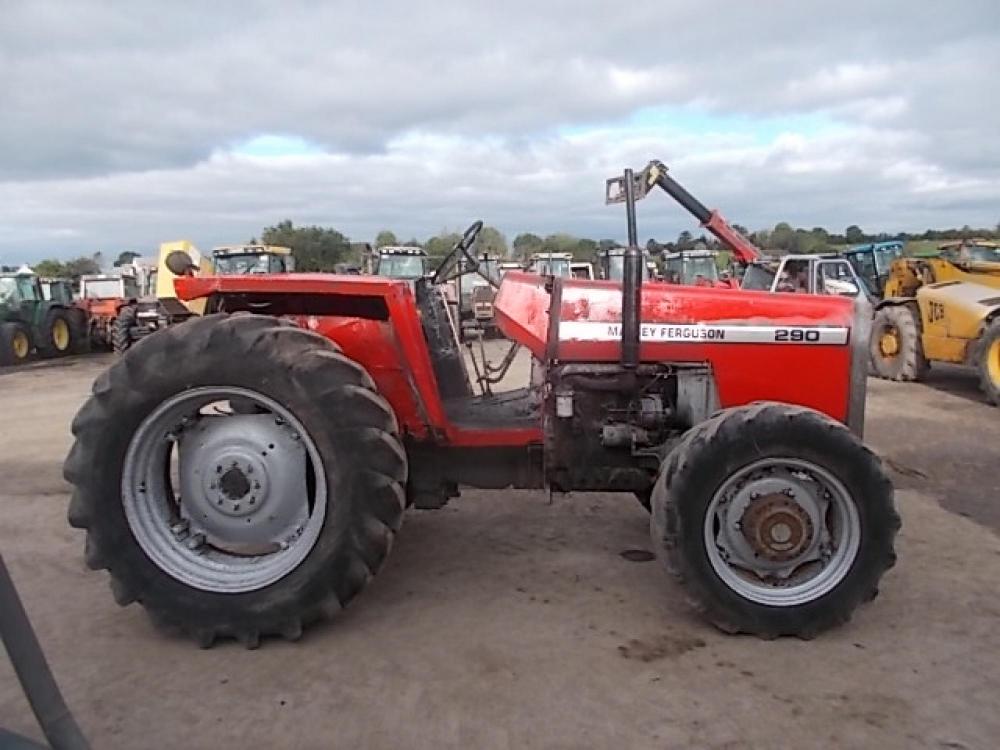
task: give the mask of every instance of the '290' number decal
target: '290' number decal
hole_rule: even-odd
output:
[[[814,343],[820,341],[820,331],[816,329],[788,328],[777,328],[774,333],[774,340],[777,342],[807,342]]]

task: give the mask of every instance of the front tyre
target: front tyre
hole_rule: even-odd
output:
[[[140,601],[156,621],[184,632],[208,646],[218,637],[234,637],[251,647],[271,633],[297,639],[303,627],[344,608],[380,568],[402,519],[407,464],[395,418],[365,370],[325,338],[263,315],[209,315],[157,332],[104,373],[72,425],[76,441],[63,469],[74,488],[69,514],[70,525],[87,530],[86,556],[89,567],[110,570],[113,594],[120,605]]]
[[[137,325],[137,308],[133,305],[126,305],[121,307],[110,326],[111,349],[117,354],[124,354],[135,342],[131,330]]]
[[[921,340],[918,309],[913,305],[908,304],[882,307],[877,311],[873,320],[869,343],[871,370],[880,378],[897,381],[919,381],[925,378],[930,367],[924,355]]]
[[[30,335],[27,327],[17,322],[0,323],[0,366],[22,364],[28,360],[32,347]]]
[[[901,522],[894,509],[893,488],[878,459],[844,426],[815,411],[782,404],[763,403],[726,410],[689,431],[666,459],[652,496],[651,534],[663,561],[681,583],[693,606],[723,631],[751,633],[768,639],[788,634],[808,638],[849,620],[856,607],[875,596],[879,579],[895,562],[893,540]]]
[[[42,325],[37,344],[39,354],[44,358],[52,358],[66,355],[72,352],[76,343],[74,326],[69,310],[54,307],[47,313]]]
[[[981,388],[991,403],[1000,407],[1000,319],[995,319],[984,331],[977,344],[976,364],[980,377]]]

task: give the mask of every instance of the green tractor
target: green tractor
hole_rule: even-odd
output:
[[[58,299],[47,299],[38,277],[32,273],[19,271],[0,273],[0,365],[19,364],[27,360],[34,349],[43,358],[57,357],[74,352],[86,335],[80,324],[81,312],[69,302]]]

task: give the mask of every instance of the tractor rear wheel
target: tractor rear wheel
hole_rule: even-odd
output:
[[[72,340],[71,351],[75,354],[81,354],[90,351],[90,339],[89,324],[87,313],[82,309],[78,307],[69,308],[69,318],[71,326],[71,336]]]
[[[54,308],[49,310],[42,324],[36,344],[40,355],[45,358],[59,357],[71,353],[75,344],[74,333],[74,325],[68,310],[61,308]]]
[[[74,489],[69,511],[70,525],[87,530],[86,559],[92,569],[109,569],[113,594],[120,605],[140,601],[155,621],[186,633],[207,647],[218,637],[233,637],[252,648],[267,634],[296,639],[307,624],[335,614],[355,597],[382,565],[402,520],[407,464],[394,415],[366,371],[325,338],[267,316],[222,314],[196,318],[150,336],[102,375],[72,425],[76,440],[63,469]]]
[[[692,605],[723,631],[751,633],[768,639],[788,634],[808,638],[848,620],[858,605],[876,596],[879,578],[896,562],[892,544],[900,523],[894,507],[892,486],[878,459],[846,427],[817,412],[788,405],[764,402],[723,411],[688,431],[666,459],[653,492],[651,530],[654,545],[670,572],[680,581]]]
[[[988,325],[978,342],[976,362],[980,376],[981,387],[992,404],[1000,406],[1000,317]]]
[[[112,321],[110,335],[112,348],[115,353],[122,354],[131,347],[134,342],[132,338],[131,329],[136,325],[137,317],[137,308],[133,305],[126,305],[121,307],[116,318]]]
[[[884,306],[876,312],[873,322],[869,345],[872,365],[875,374],[884,379],[899,381],[919,381],[925,377],[929,368],[928,362],[924,356],[921,342],[918,313],[913,305]]]
[[[32,346],[29,332],[27,327],[20,323],[14,322],[0,324],[0,365],[14,365],[23,363],[28,359]]]

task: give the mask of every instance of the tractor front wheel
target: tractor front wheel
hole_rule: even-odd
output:
[[[0,365],[14,365],[23,363],[28,359],[31,349],[31,340],[27,327],[20,323],[9,322],[0,324]]]
[[[1000,317],[988,325],[978,342],[976,362],[980,376],[981,387],[985,394],[992,404],[1000,406]]]
[[[916,308],[910,305],[886,306],[878,310],[874,317],[870,339],[870,357],[872,368],[877,376],[885,379],[897,381],[919,381],[926,376],[929,366],[923,352],[920,336],[919,321]]]
[[[87,530],[86,557],[89,567],[108,570],[117,603],[141,602],[155,621],[184,632],[206,647],[219,637],[235,637],[250,648],[271,633],[295,640],[307,624],[332,615],[348,604],[380,568],[402,521],[407,464],[394,415],[366,371],[327,339],[264,315],[208,315],[158,332],[106,371],[72,424],[76,442],[64,465],[65,477],[75,486],[68,515],[71,525]]]
[[[766,638],[791,635],[808,638],[848,620],[858,605],[876,596],[878,580],[894,563],[893,541],[900,524],[893,502],[893,488],[878,459],[846,427],[817,412],[784,404],[763,403],[725,410],[688,431],[666,459],[652,495],[651,535],[661,558],[683,586],[691,604],[724,632],[746,632]]]
[[[71,353],[76,345],[74,325],[68,310],[55,307],[48,312],[43,322],[37,343],[39,354],[45,358],[59,357]]]
[[[126,305],[120,308],[117,316],[110,325],[111,346],[114,352],[121,355],[133,345],[132,329],[137,323],[137,308],[133,305]]]

